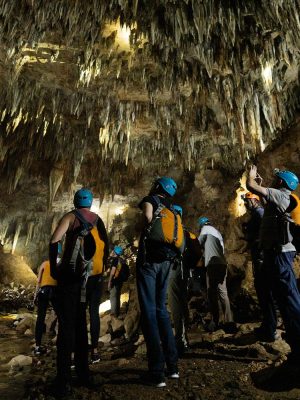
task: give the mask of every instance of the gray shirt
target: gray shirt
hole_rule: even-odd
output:
[[[200,245],[204,248],[205,266],[206,268],[210,264],[225,264],[226,266],[226,261],[224,255],[224,244],[222,236],[220,232],[215,228],[209,225],[205,225],[201,230],[200,234],[198,238]]]
[[[289,241],[285,244],[280,243],[282,224],[282,218],[283,214],[286,210],[290,204],[290,197],[291,191],[285,188],[276,189],[272,188],[266,188],[267,192],[267,196],[265,198],[267,202],[265,209],[264,215],[261,223],[260,232],[260,247],[264,250],[268,250],[276,248],[282,252],[286,252],[295,251],[294,245]]]

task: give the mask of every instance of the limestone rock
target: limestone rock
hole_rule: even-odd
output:
[[[28,329],[34,332],[36,320],[36,317],[30,314],[28,314],[20,321],[16,328],[17,331],[21,333],[25,333]]]
[[[111,324],[112,332],[114,333],[123,329],[124,327],[124,321],[114,317],[111,320]]]
[[[111,318],[110,314],[109,314],[102,316],[100,319],[100,337],[105,335],[107,332],[111,323]]]
[[[111,339],[111,335],[109,334],[105,334],[107,335],[101,336],[99,340],[103,343],[106,344],[110,343]]]
[[[32,357],[23,355],[18,355],[11,359],[8,364],[7,364],[10,369],[17,369],[23,367],[28,366],[32,364]]]
[[[25,285],[36,284],[37,278],[36,276],[28,264],[23,260],[19,257],[11,254],[4,253],[0,253],[0,283],[4,284],[8,284],[13,281],[15,285],[21,284]]]

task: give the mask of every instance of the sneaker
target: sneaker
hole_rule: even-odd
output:
[[[100,360],[100,357],[98,353],[92,353],[91,356],[91,364],[95,364],[99,362],[100,362],[101,358]]]
[[[35,356],[39,356],[45,354],[46,354],[47,351],[46,348],[45,348],[41,346],[36,346],[33,351],[33,353]]]
[[[163,381],[161,382],[160,382],[156,384],[155,383],[155,387],[160,388],[166,387],[166,383],[167,382]]]
[[[164,377],[158,377],[150,375],[146,375],[146,376],[142,378],[142,383],[148,386],[156,387],[157,388],[161,388],[166,387],[166,383]]]
[[[167,377],[171,379],[179,379],[179,372],[173,372],[175,373],[168,374]]]

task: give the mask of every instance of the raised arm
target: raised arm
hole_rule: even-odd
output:
[[[252,165],[248,173],[246,184],[248,190],[255,194],[257,194],[261,196],[266,197],[268,193],[266,188],[260,185],[256,182],[257,174],[257,167],[254,165]]]

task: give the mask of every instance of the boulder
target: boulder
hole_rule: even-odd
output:
[[[11,370],[15,370],[28,366],[32,364],[32,357],[23,355],[20,355],[16,356],[9,361],[7,365]]]
[[[19,332],[24,334],[28,329],[34,332],[35,328],[36,321],[36,317],[33,315],[30,314],[26,315],[24,319],[22,319],[16,327],[16,330]]]
[[[136,310],[133,309],[129,312],[128,312],[124,320],[125,335],[127,339],[130,339],[134,334],[137,330],[139,326],[140,314],[139,310],[135,309]]]
[[[109,314],[102,316],[100,319],[100,337],[105,335],[107,332],[111,323],[111,318],[110,314]]]
[[[25,285],[31,285],[29,284],[35,285],[37,281],[37,277],[36,276],[29,265],[23,260],[19,257],[11,254],[5,253],[0,253],[0,283],[7,285],[14,281],[14,285],[22,284]]]
[[[124,321],[114,317],[111,320],[111,324],[112,332],[114,333],[116,332],[124,329]]]
[[[105,334],[107,335],[101,336],[99,340],[103,343],[105,344],[110,343],[111,339],[111,335],[109,334]]]

